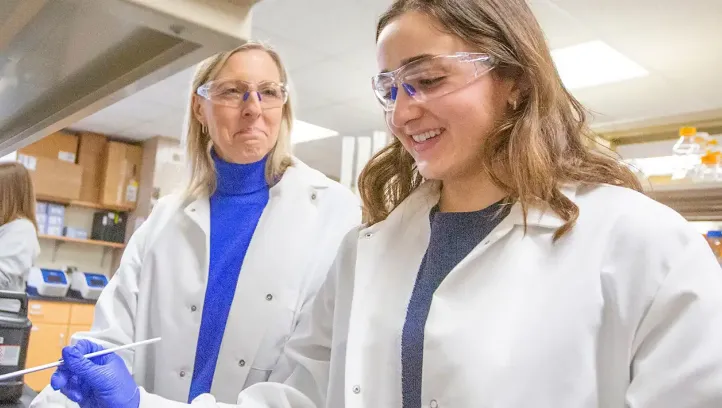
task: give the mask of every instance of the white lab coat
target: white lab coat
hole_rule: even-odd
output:
[[[270,196],[251,241],[241,269],[220,350],[211,392],[219,401],[234,402],[242,389],[256,383],[283,376],[288,371],[278,362],[283,348],[295,327],[301,310],[310,303],[329,270],[341,241],[347,232],[360,224],[360,201],[351,191],[296,160],[277,184],[270,189]],[[77,334],[72,341],[87,338],[109,347],[161,336],[161,343],[119,353],[131,369],[138,384],[166,398],[185,402],[188,398],[208,276],[210,229],[209,199],[205,197],[191,202],[184,202],[176,195],[159,201],[151,215],[130,240],[117,272],[101,295],[96,307],[94,323],[90,332]],[[78,406],[48,387],[34,400],[33,407],[50,407],[58,400],[65,406]]]
[[[703,408],[722,407],[722,271],[702,236],[674,211],[634,191],[612,186],[569,188],[563,192],[581,208],[575,228],[554,244],[551,235],[564,222],[551,211],[530,209],[526,235],[519,206],[450,273],[435,293],[425,332],[422,398],[424,408]],[[438,184],[427,182],[382,222],[347,236],[327,280],[316,297],[310,316],[305,316],[285,352],[297,365],[287,384],[260,383],[242,392],[237,402],[242,408],[372,408],[401,407],[401,335],[407,307],[421,261],[430,238],[429,210],[438,200]],[[141,391],[142,408],[170,408],[183,406]],[[193,401],[196,407],[224,406],[206,394]]]
[[[40,249],[36,229],[32,222],[24,218],[20,218],[0,226],[0,290],[25,292],[28,273],[40,253]],[[7,300],[0,300],[0,310],[7,310],[14,311],[19,310],[17,301]]]

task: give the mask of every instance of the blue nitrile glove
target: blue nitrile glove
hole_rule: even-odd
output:
[[[80,340],[76,345],[65,347],[62,352],[64,362],[51,377],[51,385],[54,390],[58,390],[71,400],[79,404],[81,408],[138,408],[140,401],[140,393],[138,388],[122,359],[114,353],[88,359],[83,355],[102,350],[102,346],[87,340]]]

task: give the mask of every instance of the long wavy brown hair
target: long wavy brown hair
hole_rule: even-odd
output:
[[[493,73],[498,77],[515,79],[523,90],[519,105],[490,135],[485,135],[482,166],[490,180],[508,193],[511,199],[521,204],[525,220],[530,206],[550,206],[566,223],[554,233],[555,241],[571,229],[578,218],[580,208],[559,190],[564,183],[612,184],[641,191],[642,187],[636,176],[620,161],[593,147],[593,135],[587,124],[587,111],[564,87],[554,64],[542,30],[525,0],[396,0],[378,20],[376,37],[393,20],[405,13],[413,11],[422,13],[434,19],[441,30],[462,39],[475,49],[492,55],[499,62]],[[382,221],[423,182],[412,157],[396,138],[390,145],[376,154],[365,167],[359,178],[359,191],[364,204],[365,220],[369,226]]]

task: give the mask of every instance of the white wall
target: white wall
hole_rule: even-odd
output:
[[[155,169],[153,177],[153,187],[158,189],[159,197],[176,192],[181,191],[185,186],[187,182],[189,173],[189,167],[186,162],[185,155],[185,149],[178,141],[170,139],[162,138],[158,143],[155,161]]]

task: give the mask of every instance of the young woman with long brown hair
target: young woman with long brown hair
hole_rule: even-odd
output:
[[[28,170],[18,162],[0,163],[0,290],[25,292],[27,276],[36,259],[40,252],[37,233],[35,210],[36,204],[33,184]],[[0,301],[0,309],[15,308],[12,301]]]
[[[722,271],[702,237],[678,214],[641,194],[637,180],[621,163],[588,147],[584,109],[562,85],[541,30],[525,0],[397,0],[380,19],[377,34],[379,69],[372,83],[396,140],[372,159],[361,176],[360,185],[368,224],[346,236],[330,275],[284,351],[296,367],[286,384],[258,384],[239,394],[239,407],[348,408],[484,408],[704,408],[722,406]],[[104,370],[113,378],[129,378],[105,362],[92,363],[68,349],[70,359],[59,375],[88,383],[95,392],[110,392],[93,378]],[[140,407],[179,407],[142,391]],[[193,402],[198,407],[218,407],[209,395]]]

